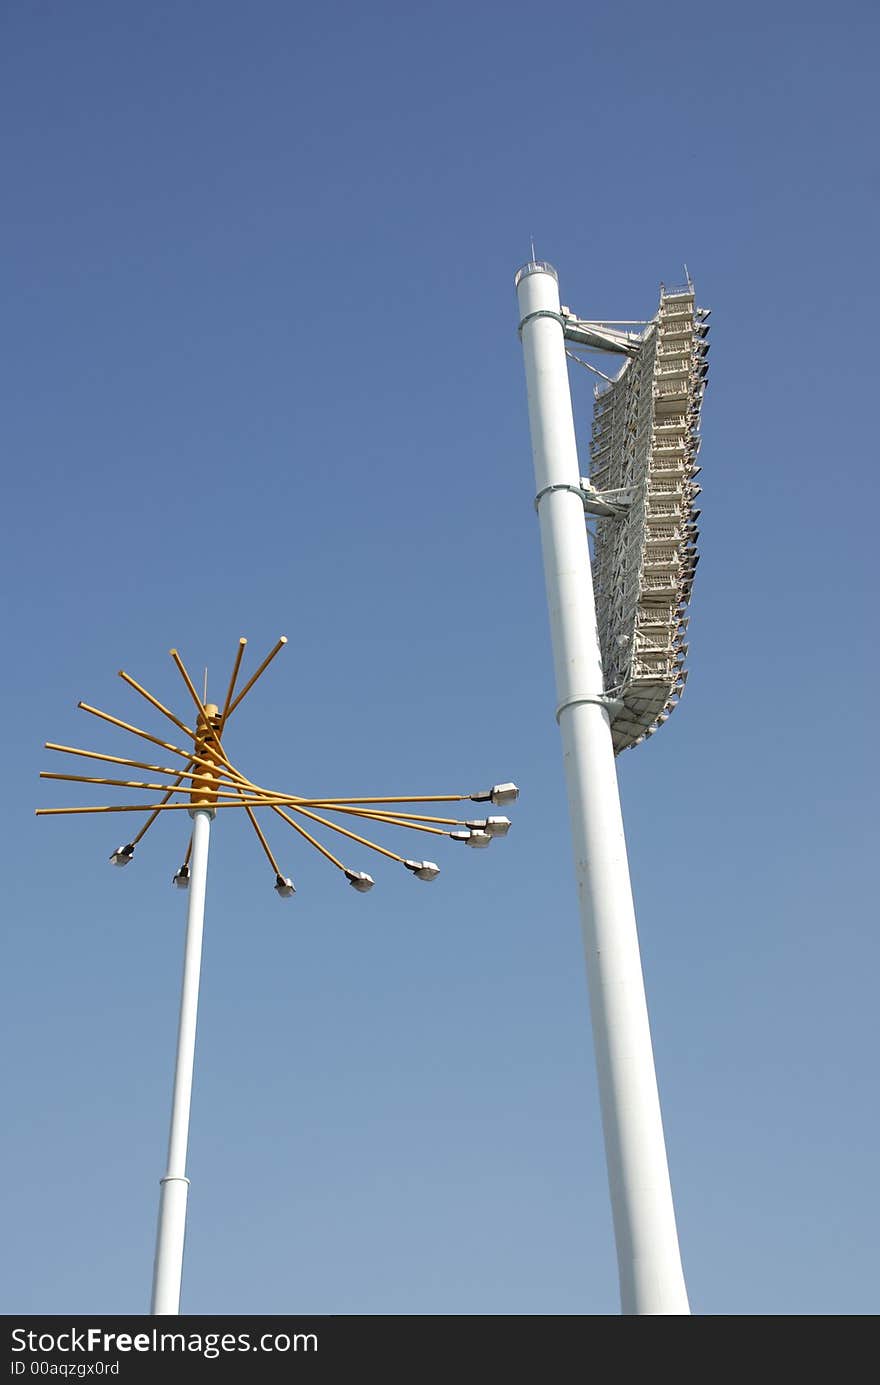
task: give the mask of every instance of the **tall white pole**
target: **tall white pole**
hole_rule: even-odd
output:
[[[189,1180],[186,1176],[186,1165],[196,1032],[210,828],[214,813],[210,808],[191,809],[193,828],[185,949],[171,1120],[166,1174],[161,1181],[160,1200],[151,1310],[152,1315],[178,1315],[179,1309]]]
[[[608,713],[602,702],[604,689],[578,461],[556,271],[549,264],[530,262],[516,275],[541,536],[559,706],[557,710],[567,782],[598,1079],[619,1272],[623,1314],[668,1315],[689,1313],[674,1214]]]

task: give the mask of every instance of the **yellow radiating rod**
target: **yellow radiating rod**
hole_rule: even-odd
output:
[[[330,810],[384,823],[388,825],[420,831],[437,835],[448,836],[448,831],[412,820],[405,820],[399,815],[387,815],[364,809],[349,808],[349,809],[333,806]],[[451,826],[464,826],[464,821],[441,819],[431,820],[444,822]],[[308,806],[323,808],[328,806],[322,803],[309,803]]]
[[[184,758],[189,765],[196,764],[201,765],[216,772],[216,761],[194,754],[192,750],[186,750],[171,744],[84,702],[80,701],[77,706],[91,714],[116,726],[151,742]]]
[[[373,842],[327,820],[303,807],[301,803],[292,805],[293,811],[301,813],[313,820],[390,858],[399,862],[403,862],[405,858]]]
[[[405,803],[410,804],[456,802],[461,802],[470,800],[470,795],[457,794],[449,795],[379,797],[360,798],[356,797],[335,798],[331,799],[327,798],[304,800],[318,803],[328,808],[337,805],[364,805]]]
[[[401,813],[388,810],[384,812],[365,808],[344,806],[333,800],[317,799],[303,800],[309,807],[326,809],[336,812],[344,812],[369,817],[374,816],[390,822],[399,822],[402,826],[409,822],[442,824],[452,826],[465,826],[467,821],[426,815]]]
[[[245,809],[263,849],[277,877],[281,875],[277,862],[259,825],[253,810],[250,806]]]
[[[118,675],[164,715],[170,719],[175,725],[187,735],[194,738],[194,732],[174,714],[134,679],[123,670],[119,670]]]
[[[282,876],[276,860],[258,823],[252,807],[245,805],[245,809],[265,853],[277,877]],[[227,760],[226,762],[230,769],[242,782],[242,787],[235,786],[240,799],[244,800],[245,794],[244,789],[253,790],[258,788],[231,766]],[[234,682],[234,673],[230,686],[230,692],[227,696],[227,702]],[[240,650],[246,644],[246,640],[240,640]]]
[[[153,811],[145,823],[133,839],[131,845],[135,846],[140,842],[159,815],[159,811],[162,806],[167,803],[176,789],[183,781],[186,776],[182,774],[177,781],[177,785],[167,791],[157,807]],[[188,858],[191,847],[192,838],[191,837],[187,855]]]
[[[352,815],[363,816],[392,825],[404,826],[438,835],[449,835],[435,827],[421,826],[415,821],[403,820],[411,815],[380,814],[354,808],[348,809],[337,807],[336,800],[313,800],[297,796],[290,796],[284,801],[296,811],[303,810],[314,806],[326,807],[331,811],[349,811]],[[309,813],[307,815],[336,831],[349,836],[398,861],[402,861],[404,858],[352,833],[348,833],[345,829],[313,814]],[[268,799],[281,800],[283,796],[261,788],[236,771],[224,755],[223,757],[230,771],[240,779],[244,787],[253,792],[260,792]],[[437,819],[452,825],[462,825],[456,820]]]
[[[347,867],[305,829],[279,807],[273,805],[273,810],[280,816],[301,835],[313,845],[319,852],[339,869],[345,873]]]
[[[138,781],[126,781],[104,777],[91,777],[49,772],[40,772],[39,778],[126,788],[130,787],[141,790],[155,792],[163,792],[167,790],[171,793],[178,792],[189,793],[193,791],[189,785],[180,787],[184,778],[197,778],[193,775],[180,775],[175,785]],[[240,797],[242,792],[238,785],[230,784],[218,790],[224,798]],[[290,800],[277,795],[271,795],[286,802]]]
[[[288,641],[286,636],[282,636],[254,673],[249,681],[226,710],[224,719],[230,715],[241,702],[267,667]]]
[[[203,763],[212,766],[213,762],[197,759],[193,755],[191,750],[186,750],[165,741],[84,702],[80,701],[77,705],[79,709],[83,710],[118,727],[172,752],[194,763]]]
[[[129,758],[110,755],[47,742],[44,747],[51,750],[91,759],[137,768],[156,773],[193,779],[200,776],[188,771],[181,771],[177,768],[165,767],[146,762],[142,762]],[[230,775],[223,775],[220,781],[225,783],[231,782]],[[191,764],[196,762],[192,759]]]
[[[172,648],[169,652],[179,671],[195,704],[205,721],[208,721],[205,712],[205,707],[194,686],[190,677],[176,648]]]
[[[39,808],[35,810],[36,815],[52,815],[124,812],[147,812],[190,811],[194,805],[187,803],[169,803],[157,805],[153,803],[142,803],[126,805],[109,805],[54,808]],[[230,801],[220,802],[208,805],[211,809],[237,808],[250,806],[255,808],[284,806],[298,808],[299,799],[282,796],[271,797],[267,796],[237,800],[230,794]]]
[[[241,636],[236,654],[229,684],[221,715],[220,724],[221,733],[229,712],[232,698],[247,640]]]
[[[193,838],[191,833],[183,863],[184,866],[188,865],[191,856],[193,843]]]

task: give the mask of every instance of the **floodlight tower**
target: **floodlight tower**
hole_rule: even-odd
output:
[[[192,820],[192,832],[184,861],[171,880],[175,888],[189,891],[181,997],[167,1164],[161,1186],[151,1311],[154,1316],[179,1314],[189,1182],[186,1169],[204,923],[209,840],[216,811],[243,808],[274,874],[274,888],[279,898],[290,899],[296,892],[292,879],[282,873],[254,811],[266,809],[281,818],[340,872],[357,894],[365,894],[374,887],[373,876],[362,870],[349,868],[302,824],[304,818],[403,866],[412,877],[430,883],[441,873],[434,861],[408,858],[332,820],[340,814],[357,826],[371,824],[445,837],[473,848],[485,848],[508,833],[511,821],[499,813],[466,820],[399,809],[403,805],[478,803],[500,808],[517,800],[519,789],[511,781],[471,794],[359,797],[310,797],[262,788],[239,771],[228,758],[222,738],[229,718],[288,640],[282,636],[242,689],[233,697],[247,640],[240,639],[223,708],[200,697],[176,648],[169,652],[197,709],[193,729],[123,670],[119,676],[192,742],[184,749],[81,701],[80,709],[177,757],[180,763],[170,768],[122,756],[47,742],[48,750],[151,772],[150,782],[42,771],[40,778],[139,790],[162,795],[157,801],[134,804],[36,809],[38,816],[123,812],[150,814],[135,836],[111,854],[110,863],[122,869],[132,862],[136,848],[160,814],[187,812]]]
[[[663,671],[671,686],[651,679],[649,690],[659,703],[650,714],[644,710],[650,701],[635,673],[609,688],[604,675],[584,513],[602,516],[607,525],[645,501],[650,483],[631,468],[617,488],[599,493],[580,473],[568,375],[566,340],[636,359],[654,331],[625,333],[606,324],[582,322],[560,305],[557,273],[551,265],[532,259],[516,275],[540,527],[558,699],[556,719],[560,729],[568,793],[623,1314],[678,1315],[690,1313],[680,1255],[654,1063],[614,756],[613,723],[634,729],[620,744],[633,744],[653,730],[653,721],[665,719],[683,679],[675,657]],[[632,622],[636,621],[643,561],[639,555],[632,570]],[[687,339],[689,389],[696,349]],[[680,559],[676,555],[668,565],[679,582]]]

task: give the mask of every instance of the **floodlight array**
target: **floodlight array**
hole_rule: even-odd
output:
[[[640,743],[666,721],[679,700],[687,678],[687,611],[697,561],[699,419],[708,370],[708,311],[696,307],[692,283],[681,289],[662,289],[657,317],[646,326],[638,353],[626,360],[613,383],[595,390],[590,479],[597,492],[629,491],[632,499],[624,515],[598,519],[593,554],[593,575],[606,691],[615,699],[610,705],[612,737],[615,753]]]

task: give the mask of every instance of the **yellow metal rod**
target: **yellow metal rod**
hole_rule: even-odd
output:
[[[125,781],[106,777],[84,776],[42,771],[38,776],[43,779],[94,784],[101,784],[109,786],[128,787],[150,791],[163,791],[167,789],[174,789],[178,785],[170,786],[166,783],[155,783],[140,781]],[[183,775],[176,783],[182,783]],[[183,792],[188,792],[189,788],[185,788]]]
[[[170,775],[177,775],[181,773],[180,769],[160,766],[151,763],[138,761],[130,758],[115,756],[47,742],[44,747],[50,750],[90,759],[142,769],[152,772]],[[182,777],[193,777],[191,774]]]
[[[119,787],[129,787],[146,791],[162,792],[166,790],[187,793],[192,792],[190,785],[180,787],[184,778],[195,778],[193,775],[180,775],[175,785],[170,786],[166,783],[156,783],[140,781],[125,781],[111,778],[82,776],[48,772],[41,772],[39,778],[46,779]],[[241,791],[237,785],[224,785],[220,792],[223,797],[232,797],[241,796]]]
[[[339,869],[345,873],[346,868],[341,861],[337,858],[305,829],[279,807],[274,805],[273,810],[280,816],[301,835],[311,843],[323,856],[329,860]]]
[[[408,822],[442,824],[450,826],[461,826],[466,825],[465,820],[441,818],[435,816],[401,813],[388,810],[384,812],[365,808],[344,806],[334,800],[313,800],[304,800],[309,807],[324,808],[334,811],[343,812],[366,816],[375,816],[384,820],[399,822],[404,825]]]
[[[182,772],[177,768],[165,767],[146,762],[142,762],[129,758],[99,753],[47,742],[44,747],[51,750],[91,759],[137,768],[157,773],[191,779],[199,776],[188,769]],[[230,782],[230,776],[224,775],[221,782]],[[193,759],[190,763],[196,763]]]
[[[36,808],[35,815],[53,815],[103,813],[116,812],[189,811],[198,806],[187,803],[169,803],[158,806],[152,803],[127,805],[109,805],[63,808]],[[291,807],[298,807],[298,800],[280,796],[275,798],[265,797],[237,800],[230,795],[230,801],[216,803],[209,807],[218,809],[247,807],[276,807],[280,805]]]
[[[363,798],[353,797],[337,798],[305,799],[306,802],[316,802],[328,807],[339,804],[346,805],[388,804],[401,803],[415,804],[426,803],[460,802],[469,800],[470,795],[452,795],[380,797]]]
[[[416,821],[406,820],[400,815],[387,815],[365,809],[345,808],[333,805],[330,810],[336,812],[345,813],[370,820],[382,822],[388,825],[420,831],[437,835],[448,836],[448,832],[440,828],[428,826]],[[464,825],[456,820],[441,820],[455,826]],[[321,803],[307,805],[322,808],[329,806]]]
[[[169,652],[179,671],[195,703],[197,708],[206,721],[205,706],[198,694],[185,667],[177,649],[171,649]]]
[[[164,741],[90,705],[80,701],[78,707],[97,717],[163,748],[183,757],[189,765],[197,764],[216,771],[216,762],[211,759],[205,758]]]
[[[176,754],[193,763],[213,763],[205,761],[197,761],[192,755],[192,751],[182,749],[94,707],[81,701],[76,705],[81,709],[99,718]]]
[[[252,808],[246,806],[246,811],[253,827],[259,839],[265,853],[277,877],[281,875],[277,862],[257,821],[256,817]]]
[[[277,876],[281,875],[277,862],[257,821],[252,807],[245,805],[246,811],[266,855]],[[244,776],[239,776],[243,783],[243,788],[235,786],[240,799],[244,799],[244,788],[251,789],[257,788],[250,781],[244,780]],[[240,649],[245,644],[246,640],[240,640]],[[229,766],[231,771],[237,775],[239,773]],[[234,682],[234,676],[230,686],[230,693]]]
[[[301,803],[292,806],[295,812],[299,812],[313,820],[318,822],[327,827],[398,862],[402,862],[405,858],[373,842],[331,822],[304,808]]]
[[[185,776],[182,774],[177,781],[177,785],[167,791],[157,808],[151,814],[144,825],[133,839],[131,844],[134,846],[138,844],[155,821],[159,814],[159,808],[168,802],[176,788],[182,783]]]
[[[123,670],[119,670],[117,675],[132,687],[158,710],[167,717],[181,730],[187,735],[194,738],[194,732],[174,714]]]
[[[247,643],[247,639],[241,636],[239,643],[226,696],[221,715],[221,732],[230,710],[230,706],[245,647]]]
[[[286,636],[282,636],[252,676],[248,682],[227,709],[224,719],[230,715],[241,702],[267,667],[288,641]]]
[[[191,834],[183,862],[183,866],[187,866],[190,860],[192,851],[193,841],[192,834]]]

